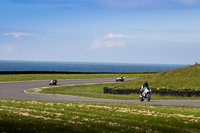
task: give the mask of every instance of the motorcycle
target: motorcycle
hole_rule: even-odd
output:
[[[125,77],[121,77],[123,76],[119,77],[116,79],[116,82],[121,81],[122,83],[125,79]]]
[[[56,85],[57,84],[57,80],[55,79],[56,80],[51,80],[49,84],[50,85]]]
[[[149,89],[145,87],[144,89],[144,93],[143,91],[142,94],[140,96],[140,101],[143,102],[146,98],[148,102],[149,100],[150,102],[151,96],[151,89],[149,87]]]

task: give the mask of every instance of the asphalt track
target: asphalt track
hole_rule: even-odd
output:
[[[26,90],[34,88],[49,87],[49,80],[44,80],[42,81],[29,81],[9,82],[0,82],[0,98],[7,99],[19,99],[32,100],[51,101],[59,101],[88,102],[96,102],[113,103],[117,103],[136,104],[157,105],[174,106],[185,106],[196,107],[200,107],[200,100],[151,100],[150,102],[144,101],[145,102],[140,102],[138,97],[138,100],[116,100],[104,99],[92,98],[75,96],[63,95],[45,94],[41,94],[25,93],[25,89]],[[65,86],[75,84],[77,85],[82,84],[98,83],[115,82],[115,79],[109,78],[105,79],[83,79],[63,80],[58,80],[58,86]],[[125,81],[135,79],[133,78],[127,78]],[[103,92],[103,87],[102,90]]]

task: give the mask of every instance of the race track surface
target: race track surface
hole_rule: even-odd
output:
[[[33,100],[52,101],[66,101],[85,102],[95,102],[114,103],[118,103],[137,104],[158,105],[166,105],[179,106],[183,106],[200,107],[200,100],[152,100],[149,102],[146,101],[142,102],[139,101],[139,97],[138,95],[138,100],[116,100],[104,99],[92,98],[75,96],[63,95],[45,94],[41,94],[25,93],[24,91],[29,89],[36,88],[45,87],[49,87],[49,80],[47,81],[43,80],[45,81],[36,81],[8,82],[0,82],[0,98],[11,99],[18,99]],[[115,79],[108,78],[106,79],[83,79],[63,80],[58,80],[58,86],[64,86],[74,84],[83,84],[94,83],[98,83],[115,82]],[[127,78],[126,81],[134,79],[135,78]],[[103,92],[103,87],[102,90]]]

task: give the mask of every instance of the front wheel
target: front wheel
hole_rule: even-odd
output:
[[[140,101],[143,102],[144,101],[143,97],[140,97]]]
[[[151,95],[149,94],[147,94],[147,100],[150,101],[151,97]]]

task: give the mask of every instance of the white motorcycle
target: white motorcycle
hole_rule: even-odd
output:
[[[51,80],[49,84],[50,85],[56,85],[57,84],[57,80],[55,79],[56,80]]]
[[[151,89],[149,88],[148,90],[145,86],[144,91],[140,96],[140,101],[143,102],[146,98],[148,102],[149,100],[150,102],[151,96]]]
[[[122,83],[125,79],[125,77],[121,77],[123,76],[119,77],[116,79],[116,82],[121,81]]]

